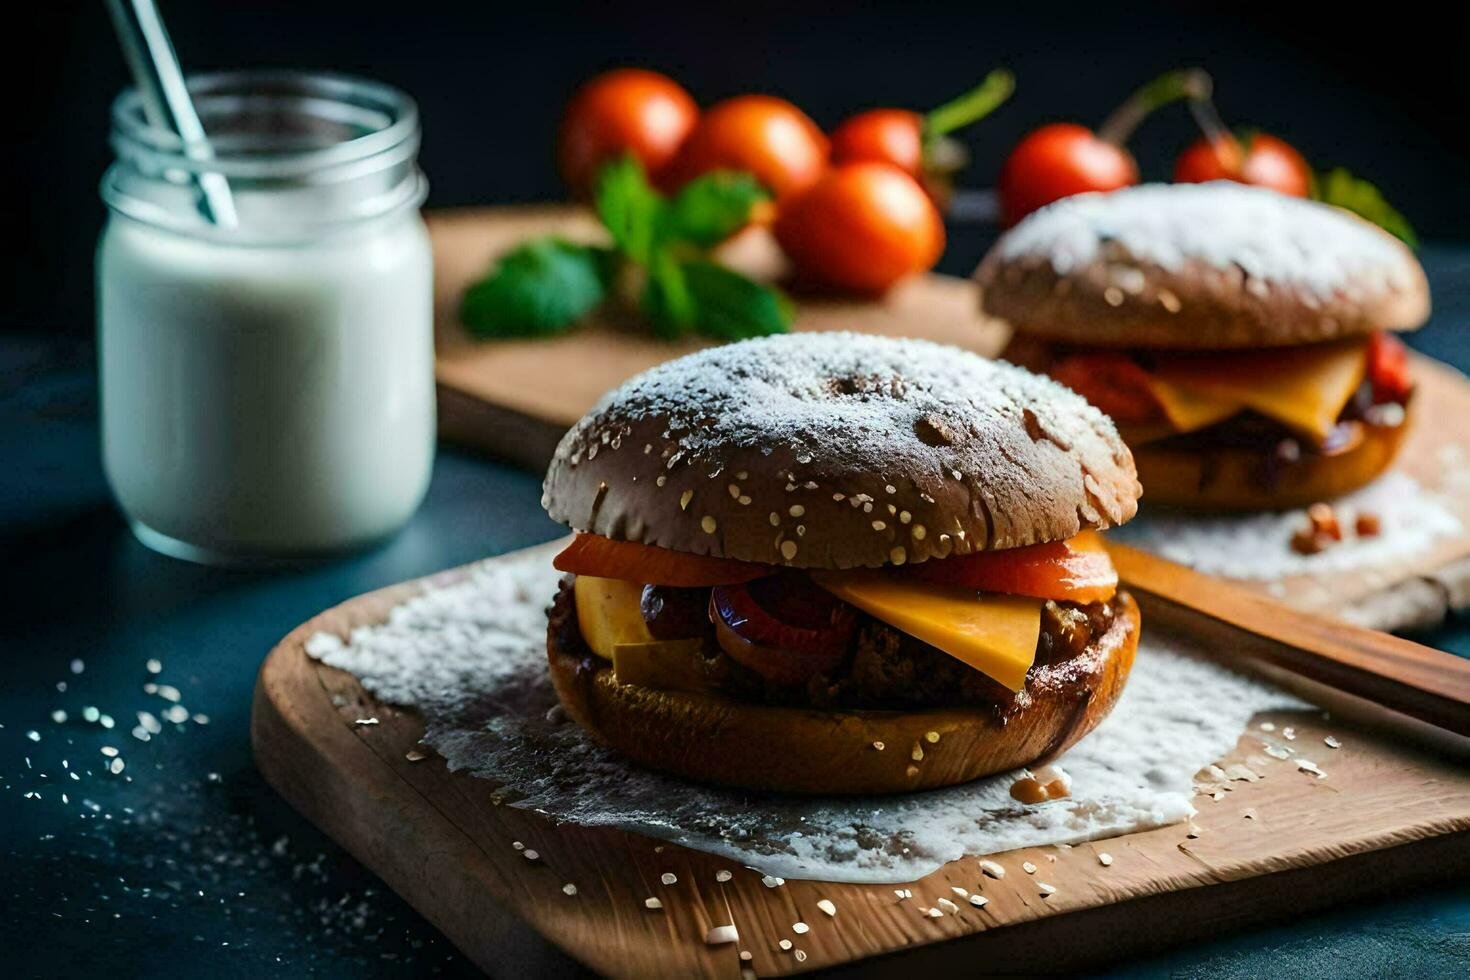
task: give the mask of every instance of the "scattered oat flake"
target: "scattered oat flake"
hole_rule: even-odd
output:
[[[175,704],[164,711],[164,716],[166,720],[176,724],[181,724],[189,719],[189,711],[183,705]]]
[[[108,745],[104,745],[100,747],[100,753],[109,758],[113,758],[119,755],[119,750],[115,747]]]
[[[1034,874],[1037,870],[1037,866],[1033,863],[1029,861],[1025,861],[1022,866],[1023,870],[1026,874]]]
[[[1289,750],[1278,746],[1269,746],[1264,749],[1265,753],[1273,758],[1280,760],[1284,760],[1289,759],[1291,754]]]
[[[998,880],[1005,878],[1005,869],[999,864],[991,860],[982,860],[978,862],[981,870],[985,875]]]
[[[1242,812],[1242,816],[1244,819],[1253,820],[1257,818],[1257,812],[1255,808],[1245,808]]]
[[[837,911],[834,903],[828,899],[821,899],[816,903],[818,908],[823,912],[830,917],[835,916]]]
[[[120,774],[123,770],[125,766],[124,760],[121,758],[113,758],[108,767],[111,773],[116,774]]]
[[[1217,790],[1210,795],[1212,799],[1217,802],[1221,800],[1225,797],[1225,792],[1222,790]]]
[[[883,751],[886,745],[881,741],[874,741],[871,746],[876,750]]]
[[[145,662],[145,668],[148,673],[156,675],[160,673],[163,669],[161,661],[155,658],[151,658]]]
[[[380,724],[379,720],[375,717],[366,717],[364,718],[359,718],[354,721],[354,724],[358,726],[372,726]]]
[[[177,702],[181,700],[181,692],[175,687],[171,685],[159,685],[157,693],[159,697],[172,702]]]
[[[70,670],[72,674],[81,674],[85,668],[84,662],[79,657],[70,661]]]
[[[676,884],[678,880],[676,874],[669,872],[665,872],[659,877],[663,885],[672,885]]]
[[[1288,740],[1294,740],[1296,737],[1296,733],[1293,727],[1286,727],[1282,729],[1282,736]]]
[[[1038,882],[1037,886],[1042,897],[1046,898],[1054,894],[1057,890],[1055,886],[1042,882]]]
[[[800,949],[795,949],[793,952],[793,956],[797,962],[804,962],[807,958],[807,953]]]
[[[988,899],[982,895],[976,894],[971,894],[969,897],[969,901],[971,905],[978,908],[983,907],[988,903]]]
[[[1296,761],[1298,770],[1310,773],[1314,775],[1318,778],[1326,778],[1326,773],[1321,770],[1313,761],[1307,759],[1299,758]]]
[[[713,927],[706,933],[705,942],[709,945],[723,945],[737,942],[739,938],[738,931],[735,925],[727,924]]]
[[[67,718],[67,714],[64,710],[56,709],[51,712],[52,721],[57,724],[62,724],[66,722]]]
[[[424,760],[427,756],[423,752],[416,749],[408,751],[405,756],[405,759],[410,762],[416,762]]]
[[[715,874],[716,881],[723,883],[732,880],[733,874],[727,870],[720,870]]]
[[[39,732],[34,730],[30,730],[26,732],[26,737],[33,742],[39,742],[41,739]]]
[[[769,888],[773,888],[781,886],[785,883],[784,879],[779,877],[768,875],[762,877],[762,884]]]
[[[562,887],[562,892],[568,896],[576,896],[578,893],[578,887],[573,883],[567,882]]]
[[[650,910],[659,910],[663,908],[661,900],[656,897],[649,897],[644,900],[645,907]]]
[[[788,951],[792,949],[794,944],[788,939],[783,939],[778,940],[778,946],[784,951]]]
[[[969,893],[965,888],[958,886],[951,886],[951,891],[956,895],[963,898],[968,897]]]
[[[927,909],[925,913],[929,918],[939,918],[944,916],[943,911],[936,907]]]
[[[1105,852],[1100,852],[1098,855],[1099,864],[1105,867],[1111,866],[1114,860],[1112,854]]]
[[[513,841],[511,846],[516,850],[525,850],[525,846],[522,842],[518,841]]]
[[[523,857],[530,861],[535,861],[539,859],[539,854],[536,850],[527,848],[523,852]]]
[[[939,898],[936,904],[947,913],[953,914],[958,912],[959,908],[954,902],[947,898]]]
[[[1267,732],[1274,732],[1276,728],[1275,724],[1271,722],[1264,722],[1259,725],[1259,730]]]
[[[1339,749],[1342,743],[1335,737],[1330,735],[1324,737],[1323,741],[1326,746],[1332,749]]]
[[[793,932],[799,935],[803,935],[809,932],[810,928],[808,924],[803,921],[798,921],[792,924],[792,928]]]
[[[753,959],[753,953],[748,950],[741,950],[739,953],[739,957],[741,961],[748,962]]]
[[[924,737],[926,741],[932,744],[937,744],[940,740],[940,734],[936,731],[927,731]]]

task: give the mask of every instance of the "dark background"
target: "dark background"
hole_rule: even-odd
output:
[[[682,5],[311,1],[164,3],[185,70],[258,66],[325,67],[397,83],[420,99],[424,122],[423,165],[432,183],[431,206],[547,199],[561,190],[549,162],[557,112],[578,81],[601,68],[630,63],[657,68],[677,76],[703,104],[749,89],[790,97],[828,127],[853,110],[876,105],[928,108],[971,86],[993,66],[1011,66],[1020,84],[1010,103],[966,136],[975,155],[966,182],[990,185],[1006,150],[1030,127],[1060,118],[1096,125],[1133,87],[1169,68],[1198,63],[1216,75],[1219,107],[1231,125],[1251,124],[1291,139],[1317,166],[1343,165],[1375,181],[1426,236],[1464,236],[1470,228],[1470,142],[1464,129],[1470,86],[1470,9],[1464,5],[1202,4],[898,4],[835,5],[739,3]],[[37,4],[11,10],[0,80],[10,97],[6,152],[0,165],[0,327],[88,333],[91,329],[91,250],[104,215],[95,186],[109,159],[106,108],[127,77],[101,2]],[[1145,125],[1134,145],[1146,177],[1167,178],[1172,154],[1194,134],[1186,111],[1176,106]]]
[[[475,970],[393,893],[274,794],[252,765],[248,736],[251,683],[265,651],[299,621],[356,594],[560,534],[540,510],[537,476],[443,448],[427,502],[405,531],[382,548],[319,566],[272,573],[203,568],[159,557],[134,541],[110,501],[97,456],[96,384],[90,355],[92,246],[105,214],[95,190],[107,160],[107,105],[127,79],[100,0],[52,2],[5,10],[0,35],[0,83],[8,96],[0,157],[0,905],[0,975],[25,977],[177,975],[251,979],[267,976],[473,976]],[[532,3],[513,10],[420,1],[162,2],[186,65],[201,70],[255,65],[329,68],[396,82],[421,100],[432,205],[547,199],[560,193],[549,159],[558,109],[579,80],[606,66],[640,63],[676,74],[703,103],[750,88],[790,96],[825,125],[872,104],[925,108],[967,88],[998,63],[1017,71],[1019,93],[972,134],[971,186],[988,185],[1008,147],[1035,124],[1064,117],[1095,125],[1134,86],[1168,68],[1199,63],[1214,72],[1224,116],[1289,137],[1319,166],[1345,165],[1375,180],[1430,240],[1421,254],[1433,280],[1436,316],[1412,343],[1462,368],[1470,367],[1470,150],[1464,128],[1470,85],[1470,11],[1451,16],[1396,2],[1367,16],[1324,4],[1077,6],[1055,3],[961,11],[892,4],[829,12],[801,5],[723,4],[718,10]],[[1169,951],[1119,967],[1128,979],[1455,975],[1470,948],[1470,886],[1459,884],[1357,905]],[[143,689],[149,657],[208,723],[173,726],[145,745],[127,734],[134,711],[164,707]],[[1167,177],[1171,155],[1194,134],[1178,107],[1149,122],[1134,145],[1147,176]],[[504,974],[569,974],[572,964],[540,942],[506,943]],[[962,275],[973,267],[995,229],[954,225],[942,270]],[[1470,623],[1462,617],[1424,640],[1470,656]],[[99,746],[122,746],[127,771],[108,775]],[[83,721],[84,705],[116,715],[117,731]]]

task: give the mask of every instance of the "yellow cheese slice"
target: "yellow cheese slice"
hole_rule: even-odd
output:
[[[642,584],[627,581],[578,575],[574,582],[574,598],[581,635],[593,653],[606,660],[613,660],[615,647],[621,644],[647,644],[655,642],[642,616],[640,607]]]
[[[1176,410],[1182,422],[1210,424],[1228,417],[1227,406],[1234,405],[1236,411],[1248,407],[1320,442],[1325,439],[1343,409],[1363,381],[1366,371],[1366,341],[1356,340],[1337,343],[1186,358],[1160,358],[1153,371],[1157,395],[1173,423]],[[1202,426],[1194,423],[1183,431]]]
[[[1227,419],[1241,411],[1242,405],[1238,399],[1211,397],[1200,393],[1189,387],[1171,383],[1153,374],[1149,381],[1149,389],[1162,408],[1173,432],[1181,433],[1194,431]]]
[[[1026,675],[1033,663],[1040,630],[1042,599],[991,593],[914,581],[878,570],[855,570],[839,572],[812,572],[813,579],[832,594],[897,629],[939,649],[1015,691],[1023,688]]]

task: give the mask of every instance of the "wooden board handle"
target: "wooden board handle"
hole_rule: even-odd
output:
[[[1470,735],[1470,660],[1400,638],[1287,606],[1241,586],[1206,575],[1154,555],[1110,541],[1106,545],[1125,585],[1234,629],[1271,642],[1249,644],[1252,653],[1284,669],[1460,735]]]

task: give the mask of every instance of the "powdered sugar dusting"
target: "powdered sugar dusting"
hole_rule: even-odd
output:
[[[418,709],[426,720],[425,740],[455,769],[504,783],[515,805],[581,824],[623,828],[732,858],[776,877],[871,882],[908,882],[966,854],[984,854],[1024,846],[1083,841],[1178,822],[1190,816],[1194,773],[1229,752],[1255,712],[1299,705],[1288,695],[1236,675],[1156,636],[1144,644],[1124,694],[1110,717],[1061,761],[1073,780],[1072,798],[1030,807],[1009,797],[1016,772],[953,788],[903,796],[844,799],[759,798],[702,787],[638,769],[595,745],[557,710],[545,663],[546,608],[558,580],[545,547],[481,563],[463,581],[426,592],[392,611],[386,623],[358,628],[348,639],[318,633],[308,644],[309,655],[353,673],[377,698]]]
[[[1103,257],[1105,248],[1121,248],[1134,260],[1177,272],[1192,260],[1223,269],[1241,268],[1250,279],[1306,289],[1324,298],[1340,292],[1372,292],[1408,288],[1413,280],[1412,258],[1396,241],[1336,208],[1225,180],[1204,184],[1150,184],[1103,194],[1092,193],[1066,198],[1035,213],[1007,233],[996,246],[1000,255],[1009,260],[1029,256],[1045,256],[1059,275],[1066,275]]]
[[[1461,533],[1462,523],[1443,496],[1426,489],[1408,475],[1396,471],[1333,502],[1341,523],[1350,528],[1357,513],[1370,513],[1380,518],[1381,533],[1368,537],[1352,536],[1315,554],[1300,554],[1291,547],[1292,536],[1308,523],[1305,509],[1232,515],[1206,515],[1146,507],[1132,523],[1109,532],[1113,537],[1206,573],[1247,580],[1273,581],[1292,575],[1380,569],[1415,558],[1440,539]]]

